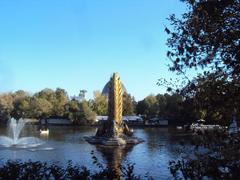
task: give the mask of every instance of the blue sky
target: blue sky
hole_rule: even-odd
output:
[[[45,88],[55,88],[60,87],[66,89],[70,96],[78,93],[80,89],[87,89],[87,98],[92,98],[93,90],[101,90],[110,77],[113,72],[118,72],[129,93],[134,96],[139,101],[151,93],[164,93],[165,89],[156,85],[157,78],[165,78],[174,77],[174,74],[168,71],[166,53],[167,48],[165,44],[167,36],[164,30],[164,26],[168,26],[168,22],[166,19],[170,14],[175,13],[179,15],[185,11],[185,5],[178,0],[73,0],[0,0],[0,7],[0,92],[7,92],[22,89],[33,93]]]

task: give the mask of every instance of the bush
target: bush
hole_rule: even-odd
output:
[[[193,140],[194,144],[185,150],[180,159],[175,161],[171,161],[169,164],[170,171],[175,179],[202,179],[206,178],[215,179],[237,179],[240,175],[240,138],[239,134],[232,136],[230,136],[225,132],[212,131],[214,132],[206,132],[202,134],[197,134]]]
[[[7,179],[16,179],[20,180],[24,179],[34,179],[38,180],[45,179],[56,179],[60,180],[71,179],[109,179],[120,179],[133,180],[140,179],[140,176],[136,176],[133,171],[134,171],[134,165],[128,163],[127,167],[120,167],[118,171],[107,167],[105,168],[99,163],[97,159],[95,159],[95,164],[97,164],[100,170],[96,172],[92,172],[85,167],[77,165],[73,165],[72,161],[69,161],[66,167],[62,167],[55,164],[49,164],[45,162],[36,161],[36,162],[31,161],[23,162],[19,160],[15,161],[10,160],[0,166],[0,179],[6,180]]]

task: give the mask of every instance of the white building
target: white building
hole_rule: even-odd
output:
[[[153,118],[149,120],[146,122],[146,125],[151,125],[164,126],[168,126],[168,120],[164,119],[157,118]]]
[[[43,125],[45,125],[46,122],[48,125],[72,125],[72,121],[68,119],[53,118],[48,118],[50,119],[41,119],[40,123]]]
[[[143,119],[141,118],[143,117],[138,116],[134,116],[135,115],[131,116],[123,116],[123,121],[129,124],[139,125],[143,125],[144,123]],[[96,116],[96,122],[100,122],[100,123],[104,121],[108,120],[108,116]]]

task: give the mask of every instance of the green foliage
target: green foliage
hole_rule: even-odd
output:
[[[21,90],[19,90],[12,94],[13,98],[13,106],[14,108],[12,112],[11,111],[11,116],[17,119],[21,118],[22,117],[26,117],[29,107],[29,95],[28,93]]]
[[[195,68],[199,67],[208,69],[205,70],[223,71],[229,75],[229,77],[238,77],[240,73],[240,49],[239,51],[240,29],[239,23],[240,17],[240,0],[215,0],[211,1],[201,0],[181,0],[186,3],[188,7],[188,12],[184,13],[181,18],[178,19],[175,15],[170,15],[169,20],[174,29],[171,30],[166,27],[166,31],[170,36],[168,39],[167,44],[170,49],[167,53],[167,55],[173,63],[169,70],[181,72],[189,68]]]
[[[199,116],[199,112],[204,111],[204,115],[206,119],[212,122],[228,125],[232,117],[233,112],[235,109],[238,113],[240,110],[239,108],[240,104],[240,97],[239,93],[240,89],[240,80],[229,80],[227,76],[220,73],[209,73],[204,75],[200,75],[187,85],[181,92],[187,100],[191,100],[196,112]]]
[[[188,121],[193,117],[188,114],[190,109],[190,108],[186,109],[187,105],[184,100],[182,95],[176,94],[176,93],[171,95],[166,93],[165,95],[161,94],[155,95],[157,96],[151,95],[147,96],[144,100],[138,102],[136,109],[137,109],[137,114],[139,114],[144,115],[147,120],[151,118],[157,117],[161,118],[168,119],[172,122],[169,123],[176,123]]]
[[[14,92],[16,93],[1,94],[0,97],[0,118],[3,122],[8,121],[9,117],[13,117],[17,119],[22,118],[36,118],[38,119],[47,118],[51,116],[55,116],[62,117],[66,116],[66,112],[65,107],[69,100],[66,91],[63,89],[58,88],[54,91],[50,89],[45,89],[31,96],[26,92],[21,90]]]
[[[53,104],[46,99],[42,98],[39,98],[33,97],[31,101],[31,106],[32,112],[34,117],[38,119],[42,119],[50,117],[52,113]]]
[[[20,117],[24,118],[28,116],[29,115],[30,103],[30,97],[23,97],[25,98],[15,100],[13,104],[14,106],[14,110],[11,115],[13,117],[17,119],[22,118]]]
[[[85,100],[85,96],[87,92],[87,90],[82,89],[81,91],[80,89],[79,96],[79,100],[81,101]]]
[[[91,106],[93,111],[96,112],[97,115],[107,115],[108,111],[108,101],[106,96],[102,95],[103,94],[99,91],[95,91],[94,94],[94,98],[91,102]],[[135,111],[136,107],[136,103],[133,96],[132,98],[131,95],[125,92],[123,94],[123,115],[133,115]]]
[[[65,115],[65,107],[68,101],[69,101],[67,93],[64,89],[57,88],[55,92],[54,97],[55,97],[53,103],[53,114],[51,115],[55,116],[62,117]]]
[[[99,91],[94,92],[94,99],[88,101],[84,100],[80,100],[76,98],[69,100],[67,93],[64,89],[57,88],[55,91],[51,89],[45,89],[32,95],[30,95],[23,91],[18,91],[14,93],[4,94],[0,94],[0,118],[2,122],[5,122],[12,116],[17,119],[22,118],[20,117],[26,118],[43,119],[53,117],[65,118],[69,118],[74,124],[79,125],[87,125],[94,124],[96,119],[96,114],[101,115],[107,115],[107,97],[103,96]],[[181,105],[182,101],[181,96],[177,95],[168,95],[168,94],[153,96],[155,95],[150,95],[145,98],[137,103],[131,95],[125,92],[123,95],[123,115],[128,115],[139,114],[143,115],[147,118],[160,117],[171,119],[178,119],[180,113],[184,113],[180,110],[184,109]]]
[[[91,110],[87,101],[84,101],[80,102],[79,106],[80,112],[79,110],[79,115],[77,121],[74,121],[75,124],[84,125],[90,125],[95,123],[96,119],[96,113]]]
[[[205,119],[206,115],[207,115],[207,111],[205,110],[200,109],[198,112],[198,115],[199,119]]]
[[[124,92],[123,95],[123,115],[133,115],[135,111],[136,106],[135,108],[134,98],[132,97],[131,96],[131,95],[126,92]]]
[[[166,100],[165,112],[163,113],[163,117],[166,117],[172,120],[176,119],[176,120],[181,118],[181,112],[182,104],[181,104],[183,100],[182,96],[178,94],[174,94],[170,95],[168,94],[163,95],[165,96]]]
[[[103,95],[102,95],[100,91],[94,91],[94,98],[92,102],[92,108],[94,112],[98,115],[107,115],[108,110],[108,106],[107,97]]]
[[[115,170],[111,168],[105,167],[102,164],[98,163],[95,156],[94,164],[98,164],[99,170],[93,172],[88,169],[84,166],[77,165],[73,165],[72,161],[68,162],[66,168],[62,167],[55,164],[49,164],[42,162],[36,161],[38,162],[27,161],[29,162],[13,161],[8,161],[0,166],[0,179],[20,179],[18,180],[27,179],[58,179],[60,180],[67,179],[116,179],[137,180],[142,178],[134,174],[134,164],[129,164],[125,167],[119,167],[120,172]],[[151,177],[148,178],[151,179]]]
[[[47,89],[44,89],[41,91],[33,95],[35,96],[33,97],[45,99],[51,103],[53,104],[55,100],[55,94],[54,90],[46,88]]]
[[[6,94],[1,94],[0,97],[0,119],[4,122],[6,122],[9,118],[14,108],[13,105],[13,98],[12,94],[8,93]]]
[[[167,109],[166,110],[167,101],[166,96],[161,94],[158,94],[156,97],[158,104],[158,110],[159,116],[163,117],[166,115],[164,115]]]
[[[69,119],[72,120],[75,125],[90,125],[95,123],[96,117],[96,113],[92,111],[90,107],[88,102],[85,100],[84,100],[80,102],[74,99],[67,103],[66,108],[67,114]]]
[[[150,118],[156,117],[158,114],[158,106],[156,97],[154,95],[151,95],[147,96],[144,100],[144,102],[146,105],[145,113],[147,118],[149,119]]]
[[[158,103],[156,97],[154,95],[150,95],[148,96],[141,101],[138,102],[137,109],[137,113],[143,115],[148,119],[155,117],[158,115]]]
[[[239,161],[240,155],[240,150],[239,152],[240,144],[240,139],[239,134],[234,136],[228,136],[228,133],[215,131],[196,135],[193,140],[194,144],[193,152],[185,152],[189,147],[183,147],[185,156],[179,159],[180,160],[175,160],[170,162],[170,171],[175,179],[183,179],[181,178],[188,179],[238,179],[240,172],[239,173],[240,165]]]
[[[8,161],[4,164],[5,165],[0,167],[0,179],[53,179],[87,179],[91,177],[90,175],[90,171],[85,168],[87,167],[79,166],[73,166],[71,161],[69,161],[66,168],[63,168],[54,164],[50,165],[46,163],[38,162],[40,161],[34,162],[30,161],[26,162],[16,161]]]
[[[69,101],[66,106],[66,110],[67,112],[68,118],[74,122],[78,121],[79,115],[80,110],[79,103],[77,100],[73,99],[74,100]]]
[[[172,27],[171,29],[166,28],[165,30],[169,36],[167,43],[169,49],[167,55],[172,63],[169,69],[185,76],[187,70],[193,68],[195,69],[202,68],[204,73],[190,81],[186,75],[180,87],[175,86],[177,83],[171,81],[170,83],[165,80],[160,79],[157,84],[167,87],[170,92],[179,93],[184,97],[182,104],[182,108],[180,111],[183,116],[203,118],[203,117],[211,123],[215,123],[228,125],[234,110],[238,112],[240,103],[239,92],[240,83],[239,79],[240,71],[240,50],[239,52],[240,28],[239,24],[240,16],[240,0],[221,0],[217,1],[193,0],[181,0],[188,5],[188,10],[179,19],[174,15],[170,15],[169,20]]]

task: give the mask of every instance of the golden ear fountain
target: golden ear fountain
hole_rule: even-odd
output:
[[[122,119],[122,108],[123,104],[122,97],[122,83],[121,83],[119,75],[115,72],[112,77],[110,79],[108,88],[108,120],[105,122],[99,127],[95,136],[85,137],[86,141],[92,144],[99,144],[109,146],[115,146],[131,144],[133,145],[136,144],[143,142],[143,140],[133,136],[133,131],[130,130],[127,125]]]

